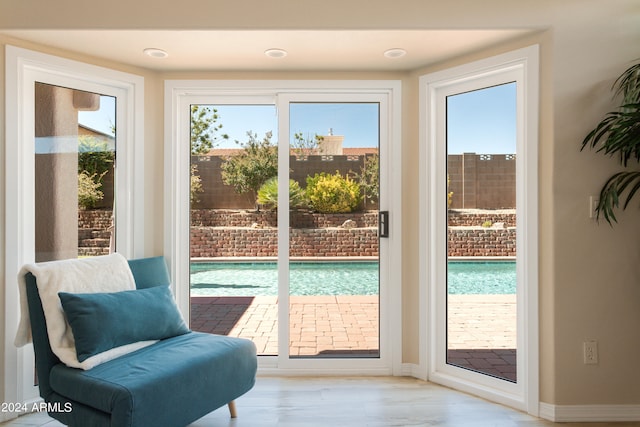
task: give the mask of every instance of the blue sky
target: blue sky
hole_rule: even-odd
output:
[[[79,111],[78,116],[79,123],[104,133],[108,135],[112,135],[111,126],[116,124],[115,115],[115,98],[110,96],[101,96],[100,101],[100,109],[97,111]]]
[[[447,118],[448,154],[457,154],[465,152],[474,152],[480,154],[515,154],[515,132],[516,126],[515,83],[513,83],[462,94],[450,96],[447,101],[448,114]],[[299,103],[292,105],[290,113],[291,133],[302,132],[304,136],[326,135],[331,127],[334,135],[345,136],[344,147],[377,147],[379,123],[377,103],[338,104],[334,103]],[[250,130],[256,133],[260,139],[269,131],[274,131],[272,141],[277,141],[277,119],[275,105],[225,105],[216,107],[223,127],[220,133],[227,133],[230,137],[229,141],[222,141],[216,148],[236,148],[235,139],[243,142],[247,140],[246,132]],[[110,135],[110,125],[115,123],[114,97],[101,97],[101,110],[94,112],[79,112],[79,122]]]
[[[448,97],[447,102],[447,126],[448,154],[460,154],[466,152],[474,152],[478,154],[515,154],[516,144],[516,83],[502,85]]]
[[[298,103],[292,105],[290,113],[291,129],[291,135],[300,132],[303,136],[312,138],[315,134],[326,135],[331,128],[334,135],[341,135],[345,137],[344,142],[344,147],[375,147],[378,143],[378,105],[373,103],[339,104]],[[273,131],[272,141],[277,141],[277,119],[275,105],[216,105],[215,108],[220,118],[219,121],[223,126],[219,133],[229,135],[229,141],[220,141],[218,148],[236,148],[235,139],[244,143],[247,139],[246,133],[249,129],[261,138],[269,131]]]

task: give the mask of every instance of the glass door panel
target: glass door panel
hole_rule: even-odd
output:
[[[291,102],[289,106],[289,206],[290,210],[288,287],[289,305],[289,358],[380,358],[380,301],[378,219],[379,179],[379,125],[380,107],[378,103]]]
[[[462,93],[446,97],[447,181],[447,288],[447,346],[446,363],[512,382],[517,382],[516,295],[516,82]]]
[[[114,180],[116,147],[116,106],[114,97],[35,82],[35,261],[39,262],[107,254],[115,250],[115,220],[113,210],[115,202]]]
[[[258,194],[262,186],[272,178],[277,179],[277,127],[275,105],[191,104],[190,257],[190,309],[191,329],[198,331],[251,339],[257,346],[259,355],[277,355],[278,344],[277,309],[278,275],[277,270],[277,218],[275,207],[265,203],[258,203]]]

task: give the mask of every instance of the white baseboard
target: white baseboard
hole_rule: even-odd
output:
[[[539,413],[539,417],[555,422],[623,422],[640,421],[640,405],[556,405],[540,402]]]
[[[427,381],[427,376],[425,368],[421,367],[420,365],[409,363],[403,363],[401,366],[400,376],[412,377],[423,380]]]
[[[0,412],[0,423],[11,420],[17,418],[17,415],[14,413],[4,413]]]
[[[610,405],[556,405],[540,402],[538,417],[555,422],[635,422],[640,421],[640,404],[618,405],[614,404]],[[409,363],[403,363],[401,366],[401,375],[426,380],[426,375],[425,370],[421,365]]]

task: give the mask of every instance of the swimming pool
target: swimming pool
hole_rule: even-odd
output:
[[[377,262],[326,262],[291,262],[290,267],[290,295],[378,295],[379,271]],[[212,263],[191,263],[191,296],[277,296],[277,265],[273,262],[212,262]],[[448,262],[449,294],[510,294],[515,293],[516,276],[515,271],[515,262]]]
[[[486,261],[482,262],[470,261],[464,261],[460,262],[448,262],[448,293],[456,295],[473,294],[516,294],[516,263],[509,261]]]

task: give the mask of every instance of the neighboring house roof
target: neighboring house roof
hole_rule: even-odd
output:
[[[78,136],[87,136],[95,138],[100,141],[106,142],[109,151],[115,151],[115,147],[116,143],[114,135],[105,133],[82,124],[78,124]]]
[[[348,155],[352,156],[356,155],[377,154],[378,152],[378,148],[376,147],[356,147],[352,148],[343,148],[343,155]]]
[[[79,135],[91,135],[110,139],[114,139],[114,136],[110,134],[105,133],[82,124],[78,124],[78,131]]]
[[[209,156],[218,156],[222,157],[226,156],[230,156],[238,154],[244,150],[240,148],[225,148],[219,149],[221,148],[217,149],[213,149],[209,151],[206,155]]]

